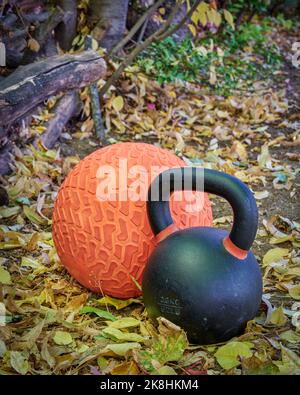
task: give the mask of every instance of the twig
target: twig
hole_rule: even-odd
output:
[[[180,22],[159,36],[159,40],[163,40],[167,37],[172,35],[182,27],[185,23],[192,15],[193,13],[196,9],[199,4],[200,4],[201,0],[196,0],[195,2],[186,15],[182,18]]]
[[[98,88],[96,82],[95,82],[90,85],[89,89],[90,93],[91,105],[92,111],[92,115],[94,123],[96,135],[99,139],[102,144],[105,144],[106,138],[106,132],[103,123],[101,111],[100,101]],[[92,37],[88,35],[86,38],[85,45],[85,49],[87,50],[92,48]]]
[[[153,42],[158,39],[161,39],[161,36],[167,31],[173,20],[178,10],[181,5],[181,2],[175,5],[171,13],[163,26],[145,40],[145,41],[138,45],[136,47],[124,60],[119,67],[111,76],[100,90],[99,92],[100,96],[104,95],[112,84],[118,79],[127,66],[129,66],[138,55]],[[176,26],[181,28],[181,21]],[[173,33],[177,30],[172,29]],[[197,0],[197,3],[201,1]]]
[[[137,42],[139,45],[143,40],[143,38],[150,18],[148,17],[147,17],[140,31]]]
[[[131,29],[125,38],[120,41],[120,43],[115,46],[111,51],[109,55],[113,55],[115,54],[123,48],[132,38],[137,32],[144,24],[147,19],[149,19],[154,12],[164,1],[165,0],[159,0],[150,7],[142,16]]]

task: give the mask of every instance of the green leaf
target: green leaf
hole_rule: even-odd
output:
[[[141,347],[140,343],[134,342],[124,342],[126,343],[113,344],[109,344],[104,348],[103,352],[110,351],[119,356],[125,356],[129,350],[138,349],[142,348]]]
[[[215,354],[217,361],[223,369],[228,370],[240,365],[241,361],[240,362],[240,357],[245,358],[250,358],[253,354],[251,350],[253,344],[249,342],[232,341],[219,348]]]
[[[108,363],[107,359],[102,356],[99,356],[97,359],[97,363],[100,369],[103,369],[107,367]]]
[[[22,375],[25,375],[28,371],[30,366],[27,358],[24,353],[22,353],[18,351],[11,351],[10,354],[10,364],[13,369]]]
[[[17,215],[21,210],[20,206],[16,206],[12,207],[4,208],[0,209],[0,218],[8,218]]]
[[[140,300],[131,298],[127,300],[122,300],[114,298],[107,296],[104,297],[100,299],[96,302],[102,305],[111,305],[115,307],[118,310],[122,309],[133,303],[140,303]]]
[[[125,317],[112,322],[108,322],[107,324],[111,327],[119,329],[123,329],[132,327],[136,327],[140,325],[141,321],[138,320],[132,317]]]
[[[181,328],[170,322],[163,317],[158,318],[159,325],[158,329],[159,331],[159,336],[155,337],[150,349],[142,350],[138,351],[138,357],[139,361],[144,367],[148,371],[152,373],[156,373],[156,370],[153,364],[153,361],[157,361],[160,365],[164,365],[170,362],[176,362],[181,359],[188,344],[187,338],[185,332]]]
[[[53,336],[53,341],[58,345],[68,345],[72,343],[73,341],[73,339],[70,333],[63,331],[56,331],[54,337]]]
[[[289,293],[292,298],[296,300],[300,300],[300,284],[298,284],[289,289]]]
[[[159,375],[177,375],[176,371],[171,367],[169,366],[163,366],[158,369],[157,369],[155,373]]]
[[[23,206],[23,210],[26,217],[33,223],[37,225],[43,225],[47,224],[47,220],[43,218],[31,208],[27,206]]]
[[[286,324],[287,320],[287,318],[284,313],[283,308],[281,305],[280,307],[273,311],[270,318],[270,322],[275,325],[278,326],[282,326]]]
[[[104,329],[103,329],[101,333],[102,335],[115,341],[123,341],[142,342],[145,340],[144,337],[138,334],[134,333],[126,333],[116,328],[108,327]]]
[[[2,267],[0,267],[0,283],[7,285],[10,285],[11,283],[11,278],[10,274],[7,270]]]
[[[298,334],[291,330],[287,330],[287,331],[281,333],[280,336],[281,339],[286,341],[290,343],[296,344],[299,343],[300,345],[300,334]]]
[[[100,309],[95,307],[89,306],[85,306],[80,310],[80,314],[91,313],[93,313],[97,315],[98,317],[110,320],[112,321],[116,321],[117,319],[114,315],[109,312],[105,310]]]
[[[298,355],[294,352],[288,349],[281,345],[282,361],[278,362],[274,360],[274,364],[279,368],[280,372],[280,374],[289,375],[299,375],[300,373],[300,359]]]

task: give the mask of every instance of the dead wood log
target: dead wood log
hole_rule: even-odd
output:
[[[49,149],[53,148],[56,142],[60,136],[65,126],[75,111],[79,103],[78,96],[78,92],[73,91],[64,95],[57,103],[54,109],[54,116],[47,122],[46,126],[46,130],[43,134],[41,139],[43,144],[45,148]]]
[[[104,77],[106,70],[106,66],[104,61],[95,51],[86,51],[79,54],[71,55],[55,56],[26,66],[20,67],[12,74],[0,82],[0,126],[6,127],[27,114],[47,98],[63,91],[68,91],[80,88]]]

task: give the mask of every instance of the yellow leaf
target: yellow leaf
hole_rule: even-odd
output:
[[[107,325],[113,327],[113,328],[122,329],[133,327],[136,327],[140,325],[141,321],[138,320],[132,317],[124,317],[115,321],[109,322],[107,322]]]
[[[58,345],[68,345],[72,343],[73,342],[73,338],[72,338],[71,334],[65,331],[58,331],[60,330],[56,331],[54,337],[53,336],[53,341]]]
[[[11,278],[10,274],[7,270],[2,267],[0,267],[0,282],[1,284],[10,285],[11,283]]]
[[[280,307],[273,311],[270,318],[270,322],[273,324],[277,326],[283,326],[287,322],[287,318],[284,313],[283,310],[282,306],[280,306]]]
[[[285,256],[289,253],[289,249],[277,247],[268,251],[264,256],[263,259],[263,267],[265,267],[271,264],[279,261]]]
[[[127,300],[123,300],[114,298],[107,296],[106,296],[96,301],[100,304],[103,305],[111,305],[115,307],[118,310],[122,309],[133,303],[140,303],[140,301],[136,299],[131,298]]]
[[[114,367],[112,371],[111,372],[112,375],[137,375],[141,372],[140,371],[138,367],[134,361],[127,361],[129,362],[124,362]]]
[[[194,24],[195,25],[197,26],[199,19],[199,15],[197,11],[194,11],[192,15],[191,20]]]
[[[27,44],[30,49],[31,50],[35,52],[38,52],[40,49],[40,45],[38,41],[33,38],[31,38],[29,39]]]
[[[240,357],[245,358],[250,358],[253,353],[251,350],[253,344],[249,342],[232,341],[218,348],[217,352],[215,354],[217,361],[221,366],[224,369],[228,370],[240,365],[241,361],[240,362]]]
[[[300,284],[298,284],[289,289],[289,293],[292,298],[296,300],[300,300]]]
[[[205,12],[209,10],[209,6],[206,2],[202,1],[201,2],[198,6],[197,8],[197,12],[200,14]]]
[[[207,18],[206,13],[209,9],[208,4],[204,2],[201,2],[197,8],[197,9],[199,20],[202,26],[205,27],[207,23]]]
[[[122,109],[124,105],[124,101],[122,96],[118,96],[114,98],[112,102],[112,105],[115,110],[115,111],[120,112]]]
[[[231,13],[227,10],[224,10],[224,17],[227,22],[232,28],[234,31],[235,27],[233,17]]]
[[[238,157],[240,160],[245,161],[247,160],[247,156],[248,157],[246,148],[240,141],[236,140],[237,141],[234,141],[230,151],[230,155],[231,154]],[[219,114],[218,115],[219,117]]]
[[[188,25],[188,26],[193,36],[195,37],[197,33],[196,30],[195,26],[191,24]]]
[[[219,12],[213,9],[210,9],[207,13],[208,20],[217,27],[219,27],[221,23],[222,20],[221,15]]]

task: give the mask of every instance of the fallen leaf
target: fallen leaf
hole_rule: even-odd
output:
[[[292,298],[296,300],[300,300],[300,284],[298,284],[290,288],[289,289],[289,294]]]
[[[275,325],[280,327],[285,325],[287,321],[287,317],[285,315],[283,311],[283,307],[281,305],[279,308],[275,309],[272,313],[270,318],[270,322]]]
[[[119,329],[123,329],[132,327],[136,327],[140,325],[141,321],[138,320],[132,317],[124,317],[111,322],[107,322],[108,326]]]
[[[129,351],[135,349],[140,349],[141,347],[140,343],[134,342],[124,342],[126,343],[122,343],[110,344],[106,345],[102,352],[105,354],[109,351],[116,355],[121,356],[125,356],[128,352]]]
[[[107,296],[104,297],[100,299],[96,302],[102,305],[111,305],[115,307],[118,310],[122,309],[133,303],[142,303],[137,299],[133,299],[133,298],[125,300],[117,299]]]
[[[269,266],[271,264],[279,261],[285,256],[289,254],[289,249],[276,247],[277,248],[271,249],[264,255],[263,260],[263,267]]]
[[[30,367],[29,365],[28,358],[24,353],[17,351],[11,351],[10,354],[10,364],[13,369],[22,375],[24,375],[28,373]]]
[[[104,329],[103,329],[101,333],[104,336],[111,339],[116,341],[129,342],[142,342],[146,339],[144,337],[136,333],[129,333],[123,332],[116,328],[108,327]]]
[[[90,306],[85,306],[80,310],[80,314],[93,313],[97,315],[98,317],[106,319],[113,321],[117,320],[117,319],[114,315],[109,312],[108,311],[97,308]]]
[[[112,105],[115,110],[115,111],[119,112],[123,109],[124,105],[124,101],[122,96],[118,96],[114,98],[112,102]]]
[[[140,371],[137,365],[134,361],[127,361],[129,362],[124,362],[114,367],[111,372],[112,375],[137,375],[141,372]]]
[[[223,369],[228,370],[240,365],[241,361],[240,357],[241,358],[249,358],[254,354],[251,350],[254,344],[248,342],[231,341],[223,346],[219,347],[215,355],[217,361]]]
[[[1,284],[10,285],[11,283],[11,278],[10,274],[7,270],[2,267],[0,267],[0,282]]]
[[[70,333],[68,332],[57,330],[54,335],[53,340],[57,345],[68,345],[72,343],[73,341],[73,339]]]

